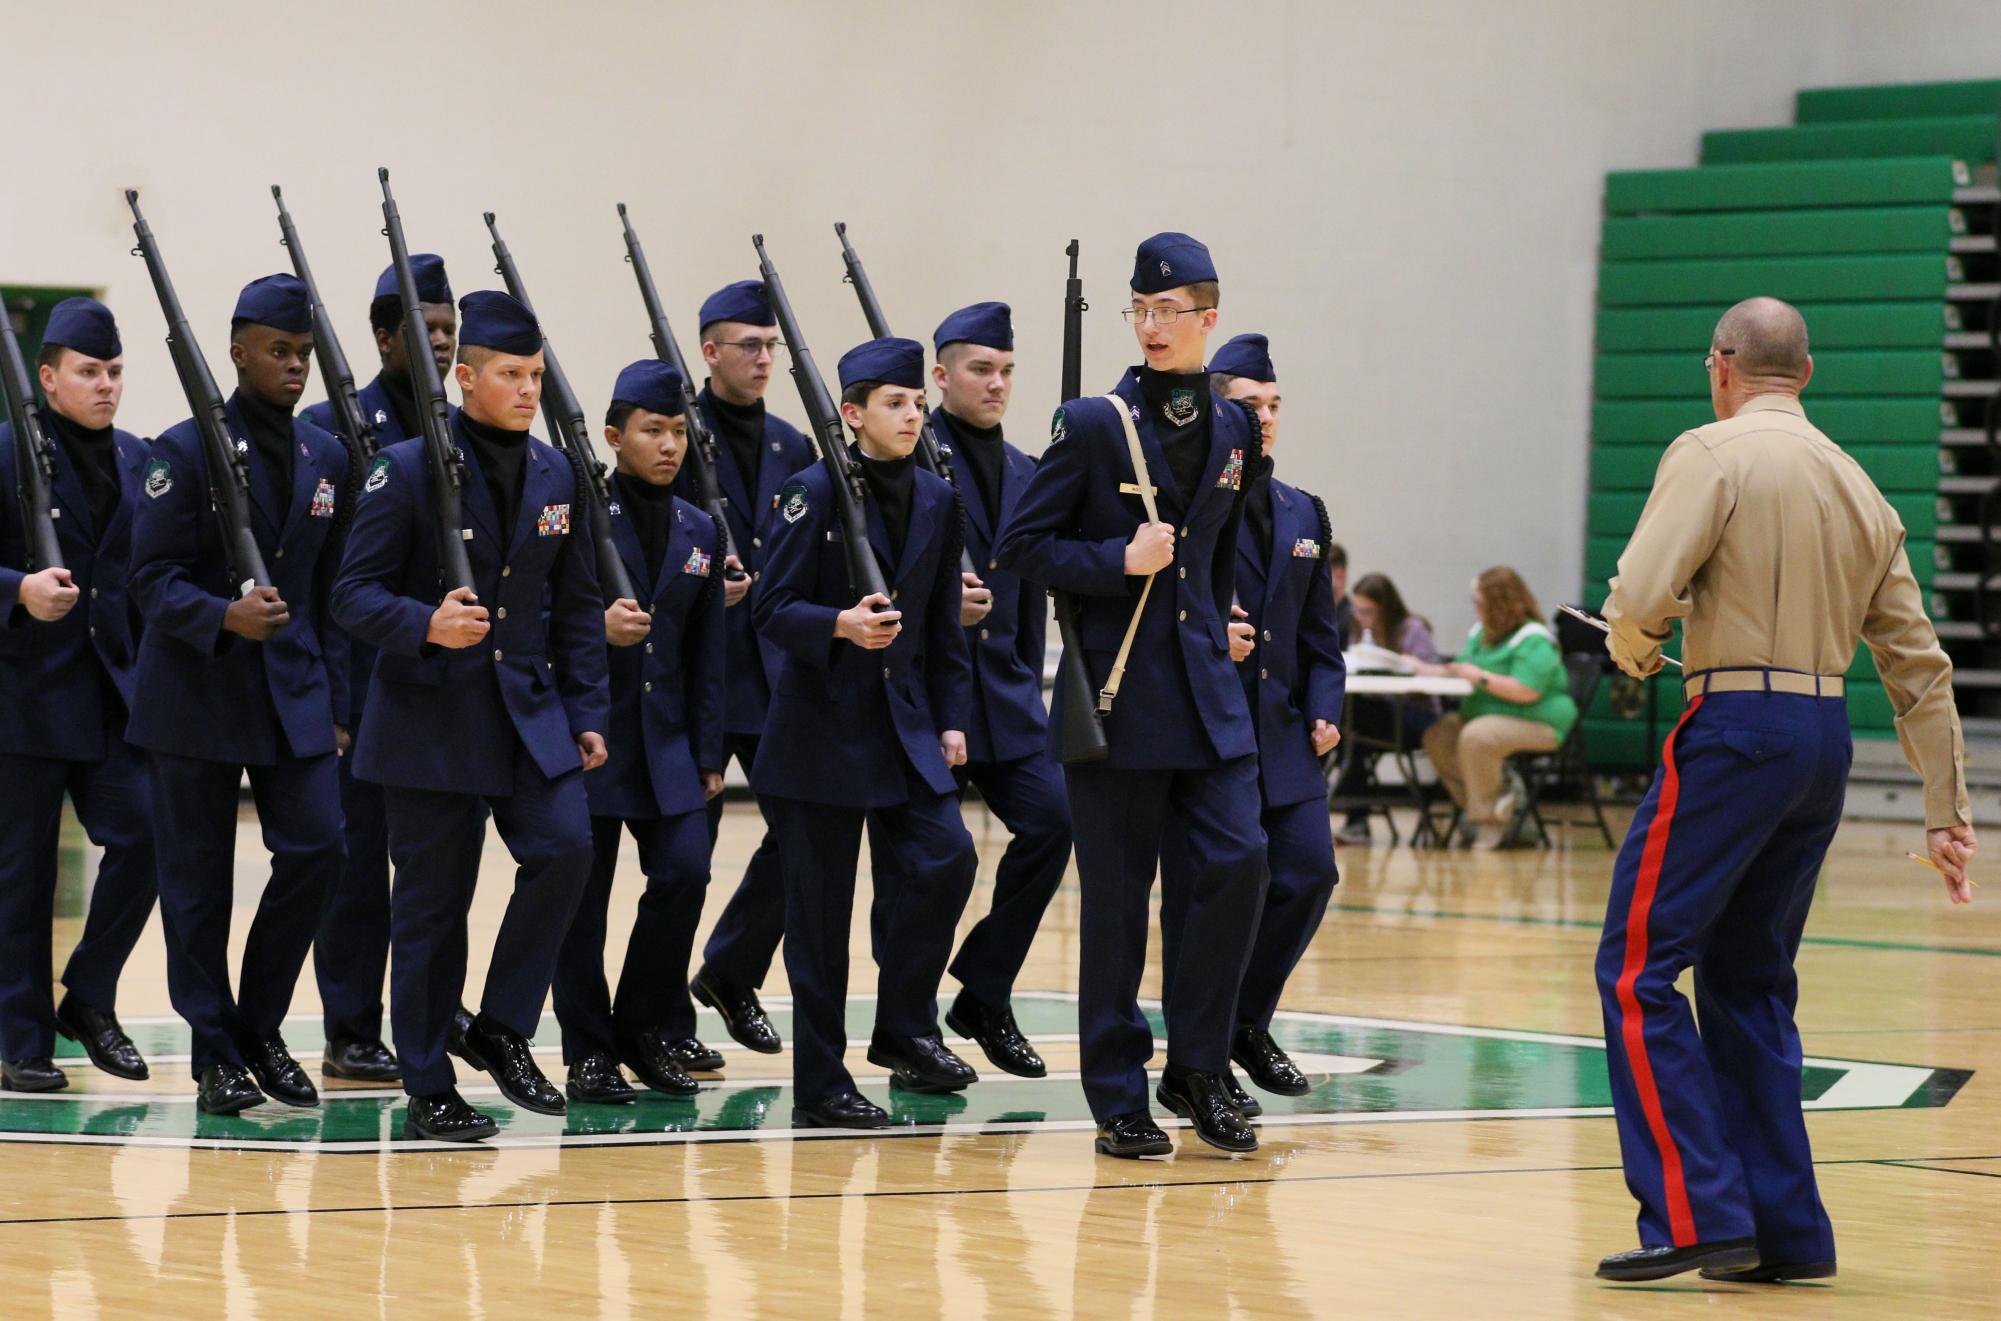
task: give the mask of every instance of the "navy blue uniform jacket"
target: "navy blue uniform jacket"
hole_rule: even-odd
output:
[[[575,736],[609,728],[604,623],[592,547],[569,460],[546,444],[529,437],[518,517],[504,534],[462,423],[455,415],[454,432],[466,463],[461,506],[473,537],[466,543],[478,601],[489,609],[489,633],[470,649],[444,649],[426,641],[431,616],[442,598],[437,563],[437,517],[422,439],[402,442],[380,453],[367,478],[333,598],[336,622],[379,653],[357,745],[356,777],[393,786],[492,796],[511,795],[516,746],[523,747],[549,780],[580,766]]]
[[[59,622],[35,621],[18,599],[27,549],[17,491],[12,425],[0,423],[0,566],[0,754],[92,762],[108,755],[107,739],[122,738],[131,699],[139,620],[126,589],[132,514],[139,494],[147,451],[146,442],[128,432],[115,430],[113,440],[122,497],[104,529],[94,525],[84,487],[61,440],[52,435],[56,470],[51,492],[59,545],[80,600]]]
[[[1106,731],[1112,768],[1199,769],[1257,751],[1248,703],[1228,653],[1225,623],[1233,585],[1244,467],[1260,442],[1244,410],[1212,394],[1211,446],[1195,492],[1178,491],[1148,411],[1141,407],[1137,368],[1130,368],[1114,390],[1138,415],[1136,422],[1161,518],[1176,529],[1175,558],[1155,582]],[[1095,397],[1071,401],[1058,411],[1048,447],[999,538],[1000,566],[1078,597],[1080,639],[1093,691],[1104,685],[1145,580],[1124,574],[1125,546],[1145,519],[1124,430],[1110,402]],[[1059,685],[1051,723],[1052,746],[1060,736],[1063,696]]]
[[[935,794],[959,792],[938,744],[943,730],[965,730],[970,705],[968,644],[959,619],[961,588],[956,500],[949,483],[925,470],[916,472],[911,517],[901,558],[894,556],[875,500],[865,501],[869,539],[901,615],[901,631],[888,648],[870,652],[834,635],[835,616],[858,600],[850,585],[826,468],[816,463],[785,484],[769,527],[766,567],[752,598],[759,633],[783,652],[751,785],[757,793],[862,809],[908,802],[907,776],[913,771]]]
[[[1342,719],[1346,676],[1330,578],[1324,559],[1325,531],[1314,497],[1272,478],[1272,545],[1258,548],[1250,521],[1245,519],[1239,538],[1237,594],[1255,630],[1256,648],[1237,668],[1257,721],[1261,781],[1266,806],[1282,806],[1324,797],[1328,788],[1310,737],[1313,720],[1324,719],[1337,727]]]
[[[226,404],[231,434],[250,470],[250,523],[273,584],[289,608],[290,620],[268,643],[252,642],[222,629],[223,614],[237,594],[210,501],[207,459],[192,419],[174,425],[152,442],[132,523],[131,588],[144,620],[128,737],[146,749],[237,765],[275,765],[284,749],[301,759],[335,751],[334,726],[348,717],[346,640],[337,629],[323,629],[339,549],[331,535],[348,480],[348,451],[339,440],[303,417],[293,417],[292,483],[285,509],[269,509],[256,470],[261,461],[232,395]]]
[[[723,769],[724,612],[718,532],[714,520],[697,506],[676,497],[658,577],[648,588],[646,557],[636,532],[617,499],[610,504],[612,535],[636,590],[646,591],[653,625],[645,641],[629,647],[608,647],[610,707],[607,762],[585,779],[592,815],[629,819],[671,816],[704,808],[700,771]]]

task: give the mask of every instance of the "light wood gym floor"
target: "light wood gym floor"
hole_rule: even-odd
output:
[[[961,1104],[898,1101],[894,1136],[801,1138],[788,1132],[787,1058],[747,1055],[705,1013],[703,1036],[727,1052],[725,1079],[696,1099],[537,1122],[468,1077],[467,1096],[503,1118],[503,1137],[489,1149],[424,1149],[382,1141],[401,1132],[396,1094],[363,1088],[307,1112],[269,1104],[234,1121],[196,1121],[181,1035],[167,1001],[157,918],[129,969],[119,1008],[154,1065],[152,1081],[127,1085],[68,1058],[73,1087],[61,1098],[0,1100],[0,1289],[7,1315],[399,1316],[692,1315],[839,1317],[1093,1316],[1812,1317],[1992,1316],[2001,1275],[2001,885],[1970,909],[1950,909],[1933,874],[1902,859],[1915,829],[1850,823],[1836,841],[1801,958],[1812,1136],[1841,1251],[1838,1280],[1773,1289],[1677,1281],[1617,1288],[1589,1277],[1598,1256],[1636,1241],[1606,1096],[1592,960],[1611,855],[1581,838],[1554,851],[1477,855],[1343,847],[1335,904],[1292,985],[1279,1035],[1323,1081],[1303,1103],[1270,1101],[1257,1155],[1228,1160],[1187,1138],[1166,1162],[1097,1159],[1074,1073],[1075,879],[1054,902],[1021,985],[1020,1012],[1057,1076],[1027,1084],[987,1067]],[[512,872],[493,840],[472,920],[476,986]],[[713,919],[756,839],[752,809],[731,807],[707,911]],[[300,986],[287,1039],[317,1077],[319,1017],[310,971]],[[266,867],[248,809],[240,833],[239,941]],[[614,966],[639,880],[629,841],[614,906]],[[976,805],[968,810],[989,882],[1004,835]],[[869,975],[864,903],[856,906],[855,969]],[[888,1094],[855,1049],[849,1062],[878,1101]],[[545,1068],[561,1083],[552,1020],[544,1020]],[[57,925],[58,966],[81,923],[66,917]],[[865,1036],[870,1006],[855,1003],[850,1028]],[[765,993],[782,1012],[782,969]]]

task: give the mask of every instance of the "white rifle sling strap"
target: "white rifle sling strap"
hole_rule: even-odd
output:
[[[1160,521],[1140,439],[1127,402],[1114,393],[1101,397],[1113,407],[1123,425],[1134,471],[1134,481],[1150,524]],[[1154,576],[1148,575],[1103,689],[1099,693],[1097,708],[1100,716],[1109,715],[1120,687],[1134,641],[1149,599]]]

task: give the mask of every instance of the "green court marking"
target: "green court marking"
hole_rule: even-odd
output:
[[[1285,1011],[1273,1024],[1273,1033],[1315,1081],[1304,1098],[1263,1097],[1265,1130],[1303,1124],[1601,1117],[1611,1113],[1603,1043],[1590,1037]],[[272,1102],[229,1118],[199,1114],[187,1072],[188,1031],[179,1021],[159,1018],[127,1025],[152,1062],[154,1077],[140,1092],[114,1086],[87,1067],[75,1067],[68,1093],[0,1096],[0,1140],[338,1151],[424,1150],[435,1145],[401,1140],[405,1099],[393,1088],[325,1091],[318,1110],[293,1110]],[[805,1137],[847,1139],[885,1136],[791,1128],[791,1087],[777,1081],[728,1079],[708,1084],[693,1098],[672,1099],[648,1092],[633,1107],[573,1106],[565,1117],[536,1116],[507,1104],[485,1078],[469,1074],[460,1091],[501,1126],[493,1145],[538,1147]],[[959,1046],[982,1070],[982,1081],[960,1095],[910,1095],[869,1080],[860,1089],[890,1111],[896,1126],[888,1135],[1093,1129],[1076,1074],[1024,1081],[996,1071],[968,1044]],[[1967,1076],[1963,1071],[1850,1060],[1808,1059],[1801,1098],[1809,1110],[1932,1107],[1948,1104]],[[1046,1049],[1077,1040],[1075,996],[1067,993],[1021,992],[1013,1002],[1022,1030]],[[316,1020],[303,1017],[288,1025],[288,1039],[301,1061],[313,1068],[322,1045]],[[545,1069],[560,1083],[559,1032],[547,1017],[535,1039]],[[849,1040],[865,1042],[873,1020],[873,1003],[857,997],[849,1004]],[[767,1005],[780,1035],[790,1035],[790,1008],[776,997]],[[728,1042],[715,1016],[703,1010],[698,1031],[709,1041]],[[1157,1038],[1164,1031],[1157,1007],[1147,1008]],[[726,1053],[733,1064],[746,1058],[732,1047]]]

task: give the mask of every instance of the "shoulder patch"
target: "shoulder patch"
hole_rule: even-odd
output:
[[[1054,445],[1067,438],[1067,420],[1065,408],[1059,406],[1055,411],[1051,425],[1050,445]]]
[[[387,484],[391,460],[387,455],[381,455],[376,458],[364,483],[364,492],[376,492]]]
[[[156,499],[168,493],[172,488],[173,482],[170,464],[166,458],[153,458],[148,463],[144,477],[144,489],[149,498]]]
[[[795,523],[805,516],[808,510],[806,486],[798,481],[785,486],[776,497],[777,509],[787,524]]]

